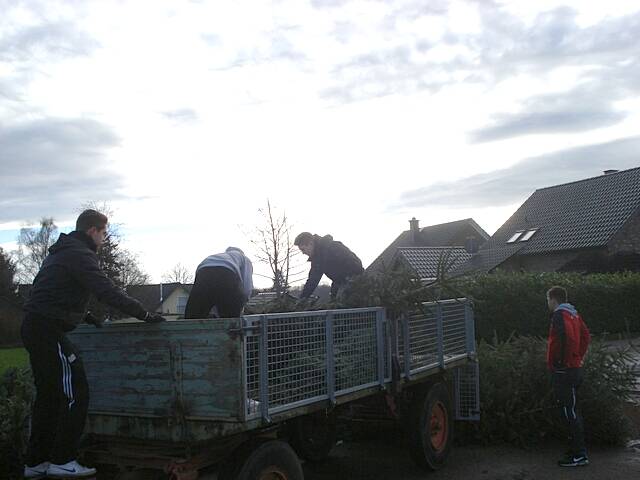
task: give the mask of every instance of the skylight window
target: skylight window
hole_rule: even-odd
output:
[[[516,232],[507,240],[507,243],[513,243],[517,241],[518,239],[524,232],[525,231],[521,230]]]
[[[529,240],[537,231],[537,229],[530,229],[525,232],[519,240],[520,242],[524,242]]]

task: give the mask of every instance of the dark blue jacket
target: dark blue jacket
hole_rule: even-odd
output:
[[[335,295],[339,286],[345,283],[348,278],[363,273],[362,261],[355,254],[339,241],[334,241],[331,235],[327,235],[323,237],[314,234],[314,248],[313,255],[308,259],[311,263],[311,267],[308,278],[301,295],[302,298],[307,298],[312,294],[318,285],[323,275],[325,275],[333,281],[331,291],[332,295]]]
[[[40,270],[34,280],[31,294],[24,307],[25,311],[56,321],[66,331],[71,330],[84,319],[90,295],[94,294],[99,301],[137,318],[144,318],[146,311],[138,301],[130,297],[113,283],[100,268],[96,245],[91,238],[83,232],[75,231],[67,235],[62,233],[56,243],[49,248],[49,254],[44,261]]]

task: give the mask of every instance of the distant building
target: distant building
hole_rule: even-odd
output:
[[[382,271],[386,268],[392,268],[396,261],[403,261],[421,275],[429,276],[437,263],[435,257],[439,258],[448,251],[447,256],[453,256],[466,260],[483,245],[489,239],[489,235],[471,218],[420,228],[419,221],[414,218],[409,221],[410,229],[401,233],[371,264],[366,270],[369,273],[376,273]],[[456,261],[456,266],[460,263]]]
[[[571,271],[589,273],[595,272],[640,271],[640,167],[623,171],[607,170],[604,175],[569,183],[536,190],[478,252],[461,268],[459,272],[491,272],[495,270],[540,272]]]
[[[126,288],[127,293],[141,302],[145,308],[149,311],[166,315],[184,315],[186,305],[192,286],[191,284],[183,284],[182,283],[167,283],[143,285],[132,285]]]

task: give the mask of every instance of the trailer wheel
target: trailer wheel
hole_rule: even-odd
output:
[[[310,462],[315,463],[321,462],[327,459],[332,449],[336,445],[337,428],[335,417],[331,415],[327,415],[323,412],[318,412],[313,414],[297,417],[290,421],[288,427],[291,445],[297,454],[302,458]]]
[[[445,383],[435,383],[428,391],[417,396],[411,404],[409,419],[409,432],[410,452],[415,462],[422,468],[429,470],[437,470],[443,466],[450,452],[453,438],[451,398]]]
[[[304,480],[304,476],[300,462],[294,451],[287,443],[277,440],[271,440],[260,443],[251,443],[241,448],[221,469],[218,475],[219,480]]]

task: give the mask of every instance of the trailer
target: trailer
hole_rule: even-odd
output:
[[[113,323],[100,329],[82,325],[69,335],[81,352],[90,387],[90,400],[83,454],[88,462],[113,469],[115,476],[158,472],[172,480],[195,480],[203,468],[217,468],[218,479],[265,480],[296,480],[304,478],[299,458],[318,462],[327,457],[335,443],[338,424],[346,418],[364,418],[373,411],[404,424],[412,456],[424,469],[442,468],[452,447],[453,420],[476,420],[479,416],[478,367],[475,348],[473,307],[467,298],[425,303],[418,312],[392,317],[382,308],[345,309],[252,315],[230,319],[177,320],[154,325],[137,322]]]

